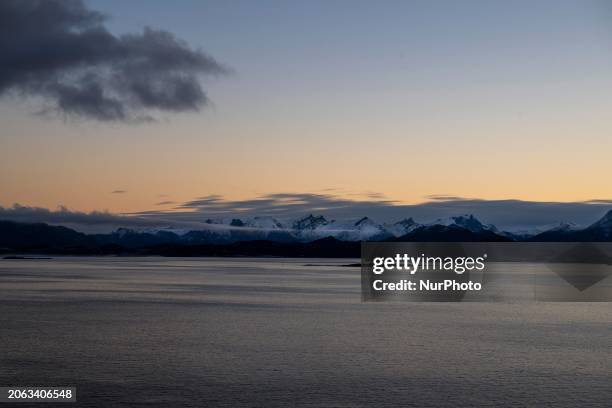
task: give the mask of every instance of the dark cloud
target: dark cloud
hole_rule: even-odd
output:
[[[194,220],[187,220],[186,222],[159,214],[155,217],[142,217],[131,215],[117,214],[106,211],[98,211],[86,212],[74,211],[62,206],[53,211],[45,208],[25,206],[15,203],[12,207],[0,207],[0,220],[7,220],[19,222],[42,222],[50,224],[67,226],[83,232],[109,232],[120,227],[135,228],[183,228],[187,229],[196,228],[204,224]]]
[[[69,116],[108,121],[150,121],[154,112],[161,111],[171,112],[196,111],[209,102],[208,98],[199,81],[201,75],[216,75],[226,73],[226,69],[211,57],[199,50],[195,50],[169,32],[148,28],[139,34],[113,35],[105,26],[106,16],[89,9],[79,0],[2,0],[0,4],[0,95],[12,94],[41,97],[49,104],[43,111],[55,111]]]
[[[226,200],[221,196],[215,195],[203,197],[181,204],[178,208],[188,209],[190,214],[194,211],[219,215],[225,214],[270,215],[281,217],[287,217],[293,214],[301,214],[311,212],[359,212],[360,208],[367,208],[392,206],[395,201],[387,200],[361,200],[345,199],[329,194],[302,193],[298,194],[288,193],[278,193],[265,195],[254,199],[232,201]]]
[[[123,194],[128,192],[125,190],[115,190],[110,193],[112,194]]]
[[[155,225],[157,222],[137,217],[124,216],[102,211],[85,212],[73,211],[65,207],[61,206],[56,210],[51,210],[44,208],[25,206],[16,204],[11,207],[4,207],[0,206],[0,219],[21,222],[41,222],[76,227],[82,230],[96,230],[96,226],[104,230],[107,225],[111,227],[118,226],[147,227]]]

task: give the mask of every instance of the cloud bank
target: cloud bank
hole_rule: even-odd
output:
[[[148,28],[140,33],[117,36],[109,32],[105,25],[107,17],[86,7],[80,0],[2,0],[0,4],[0,95],[18,95],[42,98],[46,104],[42,111],[62,113],[67,116],[106,121],[138,122],[152,120],[154,112],[170,112],[197,111],[210,101],[200,84],[199,76],[224,74],[228,70],[202,51],[193,49],[169,32]]]
[[[421,223],[431,222],[438,218],[474,213],[483,223],[491,223],[504,230],[517,231],[553,225],[565,220],[585,227],[596,221],[612,208],[612,200],[595,200],[580,202],[540,202],[516,200],[490,200],[445,196],[430,197],[428,201],[417,204],[401,204],[395,201],[382,198],[374,199],[349,199],[331,194],[295,193],[277,193],[246,200],[227,200],[218,195],[205,196],[176,206],[168,210],[154,210],[122,215],[105,212],[80,212],[61,207],[54,211],[48,209],[18,205],[5,208],[0,206],[0,220],[11,220],[25,222],[43,222],[66,225],[85,232],[98,231],[108,231],[119,227],[138,228],[169,228],[190,229],[209,228],[208,219],[218,219],[247,218],[257,216],[270,216],[282,221],[291,221],[310,214],[321,215],[331,219],[344,220],[356,219],[367,216],[379,222],[393,222],[410,217]],[[164,201],[156,205],[172,205],[173,201]]]
[[[517,200],[489,200],[443,195],[430,196],[426,202],[415,204],[403,204],[394,200],[386,199],[383,195],[370,193],[364,198],[360,199],[336,195],[332,191],[319,194],[309,193],[281,193],[264,195],[253,199],[241,200],[227,200],[218,195],[205,196],[179,205],[170,211],[150,211],[133,214],[150,220],[160,216],[166,216],[182,222],[201,221],[208,217],[215,218],[271,216],[281,220],[290,220],[311,214],[320,214],[330,218],[342,220],[359,218],[367,216],[381,222],[393,222],[412,216],[417,222],[428,223],[436,219],[464,214],[473,214],[486,223],[491,223],[503,229],[518,230],[545,226],[568,220],[579,225],[589,225],[605,214],[612,206],[612,200],[594,200],[582,202],[541,202]]]
[[[0,220],[6,220],[31,223],[38,222],[68,226],[75,228],[82,231],[93,232],[121,226],[138,228],[145,227],[154,227],[160,223],[157,221],[149,220],[138,217],[131,217],[114,214],[109,212],[101,211],[86,212],[74,211],[62,206],[58,207],[55,211],[44,208],[26,206],[15,204],[11,207],[4,207],[0,206]]]

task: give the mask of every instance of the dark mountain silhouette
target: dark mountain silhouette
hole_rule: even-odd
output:
[[[121,228],[116,231],[109,234],[97,234],[92,236],[98,244],[104,245],[108,245],[112,244],[121,246],[127,248],[137,248],[165,243],[177,243],[181,241],[181,237],[173,232],[165,231],[159,231],[152,233],[142,232]]]
[[[227,244],[235,242],[246,241],[263,240],[281,242],[296,242],[295,237],[283,230],[261,231],[238,228],[234,229],[222,231],[204,230],[190,231],[180,237],[178,241],[166,241],[166,243],[171,242],[176,242],[191,245],[220,244]],[[160,244],[165,242],[156,242]]]
[[[300,240],[274,219],[260,218],[255,220],[267,228],[258,229],[236,219],[232,221],[234,229],[222,224],[214,225],[215,229],[192,231],[182,234],[164,230],[146,232],[121,228],[109,234],[86,234],[61,226],[55,226],[42,223],[24,223],[9,221],[0,221],[0,253],[94,254],[155,255],[180,256],[285,256],[308,257],[358,257],[360,250],[359,237],[345,240],[332,237],[307,240]],[[409,232],[396,238],[385,232],[384,227],[365,217],[354,224],[359,230],[368,230],[367,239],[397,242],[497,242],[520,241],[549,242],[612,242],[612,210],[585,229],[578,229],[566,223],[531,237],[521,237],[498,231],[494,226],[481,224],[474,216],[455,217],[443,223],[420,225],[409,219],[402,221]],[[322,225],[327,226],[328,222],[325,218],[312,215],[297,221],[297,226],[304,231],[311,231]]]
[[[583,235],[581,231],[563,231],[551,230],[549,231],[545,231],[532,237],[527,237],[525,241],[537,242],[579,242],[579,240],[577,241],[577,235]]]
[[[442,225],[422,226],[400,237],[392,240],[400,242],[512,242],[510,238],[496,233],[490,230],[482,229],[478,231],[473,231],[463,227],[454,224],[448,226]]]
[[[610,210],[599,220],[586,228],[577,230],[564,228],[557,228],[543,232],[527,239],[528,241],[543,242],[612,242],[612,210]]]
[[[330,237],[306,243],[298,242],[278,242],[266,240],[236,242],[229,244],[187,245],[160,245],[153,248],[149,248],[144,252],[165,256],[217,256],[221,257],[230,256],[259,257],[289,257],[354,258],[360,257],[360,243],[352,241],[342,241]]]
[[[87,235],[62,226],[53,226],[42,223],[21,223],[10,221],[0,221],[0,248],[15,249],[27,251],[34,251],[38,249],[52,249],[69,248],[76,249],[92,247],[96,247],[98,242],[92,237]]]

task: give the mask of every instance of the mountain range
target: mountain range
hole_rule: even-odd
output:
[[[122,228],[107,234],[85,234],[69,228],[41,223],[23,223],[11,221],[0,221],[0,252],[7,253],[24,252],[39,253],[86,254],[113,254],[117,253],[207,255],[251,255],[332,256],[337,251],[346,254],[355,253],[358,257],[359,241],[437,242],[506,242],[517,241],[540,242],[612,242],[612,209],[603,218],[584,228],[565,222],[542,231],[515,233],[501,230],[491,224],[484,224],[473,215],[463,215],[441,219],[423,225],[408,217],[393,223],[378,223],[367,217],[351,221],[328,220],[323,215],[311,215],[286,223],[270,217],[254,217],[249,219],[205,220],[206,228],[187,231],[168,229],[149,229],[137,230]]]

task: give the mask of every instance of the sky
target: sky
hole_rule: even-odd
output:
[[[9,82],[11,72],[0,70],[8,85],[0,90],[0,205],[6,208],[16,204],[53,210],[62,205],[74,211],[108,211],[114,213],[184,211],[188,202],[213,195],[232,203],[279,194],[320,194],[335,200],[384,201],[391,205],[417,205],[441,196],[496,202],[581,203],[612,198],[608,177],[612,172],[612,120],[612,6],[604,1],[283,1],[164,1],[134,2],[89,0],[84,6],[108,16],[103,22],[113,41],[131,52],[144,52],[148,84],[169,84],[168,70],[180,70],[183,79],[197,78],[201,90],[180,106],[159,98],[146,104],[142,93],[131,117],[133,97],[107,78],[98,83],[111,88],[127,110],[87,110],[66,98],[70,77],[46,77],[37,82]],[[120,34],[142,34],[146,27],[172,33],[185,47],[171,45],[168,50],[184,52],[187,62],[164,69],[164,60],[141,48],[147,36],[124,39]],[[138,66],[136,60],[126,60],[120,71],[123,84],[137,81],[129,67]],[[92,42],[96,58],[121,59],[101,42]],[[14,49],[31,50],[31,45],[3,42],[9,62]],[[604,211],[597,207],[592,216]]]

